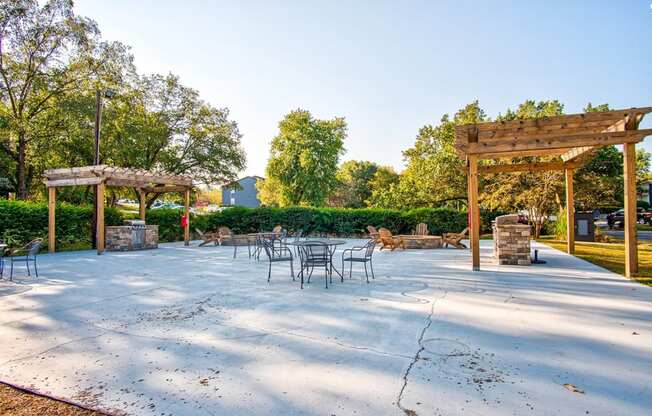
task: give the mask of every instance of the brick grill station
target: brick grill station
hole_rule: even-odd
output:
[[[109,251],[126,251],[146,249],[153,249],[158,248],[158,225],[144,225],[144,235],[141,242],[140,240],[134,238],[134,231],[132,225],[128,225],[124,226],[107,226],[105,235],[106,241],[106,249]]]
[[[526,224],[518,224],[518,215],[505,215],[497,217],[493,223],[494,256],[500,265],[531,265],[530,250],[530,226]]]

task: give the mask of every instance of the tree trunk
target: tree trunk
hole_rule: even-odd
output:
[[[16,174],[17,178],[17,199],[23,200],[27,199],[26,169],[25,163],[26,151],[26,140],[24,131],[20,131],[18,134],[18,151],[17,170]]]

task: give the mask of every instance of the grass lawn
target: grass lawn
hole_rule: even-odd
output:
[[[619,242],[609,243],[575,242],[575,256],[583,259],[612,271],[619,274],[624,275],[624,244]],[[644,285],[652,286],[652,244],[642,243],[638,243],[639,269],[639,274],[633,279]],[[543,237],[539,241],[552,247],[562,251],[566,251],[566,242]]]
[[[32,416],[36,415],[45,416],[106,416],[104,413],[88,410],[63,402],[16,389],[10,386],[0,382],[0,415],[9,416]]]

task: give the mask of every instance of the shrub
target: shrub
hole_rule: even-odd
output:
[[[236,233],[249,233],[270,230],[276,225],[281,225],[292,233],[302,229],[303,233],[348,236],[358,236],[367,234],[366,226],[384,227],[397,234],[410,234],[420,222],[426,223],[431,234],[441,234],[445,232],[459,232],[467,226],[467,213],[445,208],[421,208],[404,211],[373,208],[356,209],[338,208],[315,208],[305,207],[276,208],[266,207],[256,208],[234,207],[206,216],[206,230],[214,230],[221,226],[229,227]],[[490,222],[498,213],[486,211],[481,213],[483,231],[490,231]]]
[[[233,207],[219,212],[201,216],[191,215],[191,229],[214,230],[221,226],[227,226],[237,233],[246,233],[270,230],[276,225],[281,225],[291,232],[302,230],[313,235],[360,236],[367,234],[366,226],[386,227],[396,234],[410,234],[420,222],[426,223],[431,234],[440,235],[445,232],[459,232],[467,226],[467,213],[445,208],[423,208],[404,211],[372,208],[359,209],[298,207],[282,208],[261,207],[257,208]],[[0,237],[12,246],[20,246],[37,237],[44,238],[46,245],[48,214],[47,205],[42,203],[0,200]],[[56,214],[57,250],[65,250],[91,248],[90,233],[92,213],[92,205],[78,206],[58,204]],[[183,230],[180,225],[182,210],[158,209],[146,211],[146,223],[159,225],[159,238],[161,242],[178,241],[183,239]],[[126,217],[134,219],[135,215],[106,207],[105,212],[105,225],[120,225]],[[481,211],[482,231],[490,231],[490,221],[500,213],[488,211]]]
[[[556,221],[553,222],[554,226],[554,234],[557,240],[567,240],[567,213],[566,209],[560,209],[560,211],[558,212]]]
[[[48,211],[47,204],[15,201],[0,200],[0,237],[8,244],[13,247],[21,246],[36,238],[44,238],[44,247],[47,247]],[[56,232],[58,249],[63,250],[86,248],[90,247],[91,242],[90,237],[92,213],[92,206],[76,206],[65,204],[57,204],[56,211]],[[105,224],[110,225],[118,225],[122,223],[122,216],[118,210],[110,208],[105,208]]]

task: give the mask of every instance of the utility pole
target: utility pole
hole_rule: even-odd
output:
[[[96,92],[96,107],[95,118],[94,141],[94,156],[93,165],[100,165],[100,133],[102,117],[102,110],[103,106],[102,101],[102,92],[98,89]],[[97,248],[97,239],[96,230],[98,201],[97,200],[97,186],[94,186],[93,204],[93,208],[91,226],[91,240],[93,249]],[[103,96],[108,99],[112,98],[115,94],[113,90],[108,89],[104,91]]]

